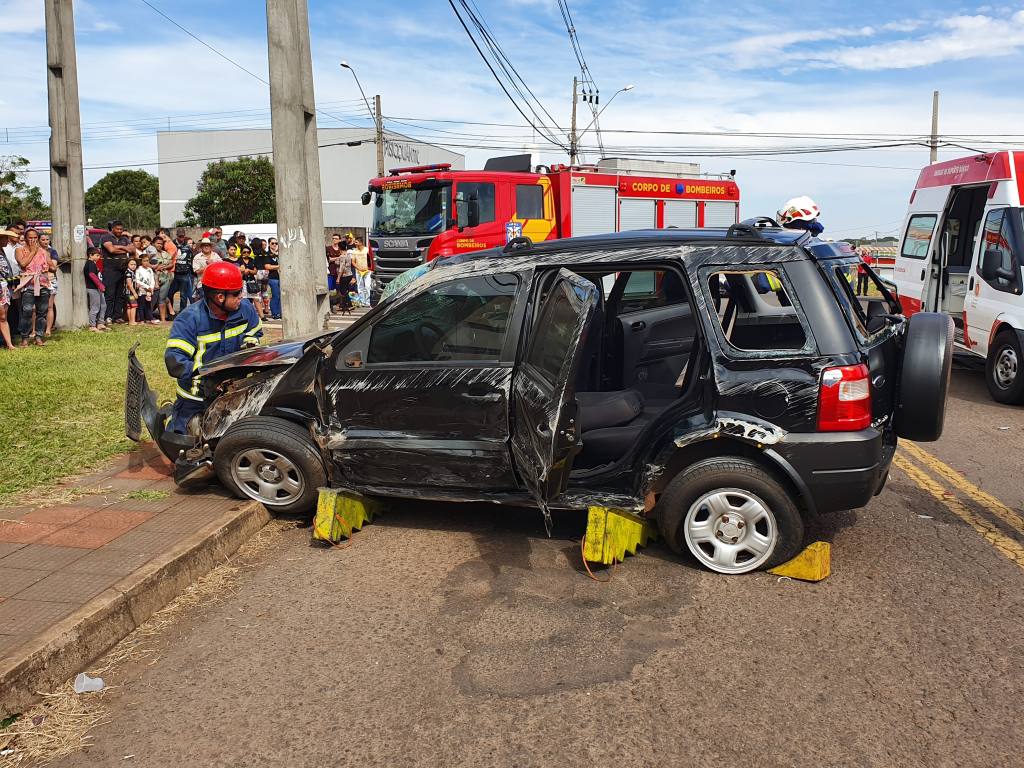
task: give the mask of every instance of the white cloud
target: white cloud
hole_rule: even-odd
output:
[[[43,3],[39,0],[0,0],[0,17],[3,21],[5,27],[12,32],[16,31],[21,34],[30,34],[44,29],[45,24]]]

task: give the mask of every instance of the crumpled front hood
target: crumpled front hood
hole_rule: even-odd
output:
[[[307,344],[311,341],[336,334],[337,330],[329,330],[296,339],[285,340],[274,344],[242,350],[217,359],[210,364],[202,366],[201,373],[207,375],[234,368],[249,368],[256,369],[293,364],[301,358]]]

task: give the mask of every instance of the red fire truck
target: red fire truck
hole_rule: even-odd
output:
[[[691,175],[642,175],[626,167],[622,161],[591,166],[541,166],[531,171],[529,154],[489,160],[483,170],[453,170],[446,164],[391,169],[390,176],[372,179],[362,203],[375,205],[370,240],[377,275],[385,284],[401,272],[435,258],[503,245],[516,236],[525,236],[535,241],[637,229],[675,227],[681,228],[730,226],[738,221],[739,190],[731,174],[707,177],[691,166]]]

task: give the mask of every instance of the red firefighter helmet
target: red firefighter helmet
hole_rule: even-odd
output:
[[[209,265],[202,274],[202,286],[208,289],[224,291],[241,291],[243,287],[243,279],[239,268],[234,264],[224,261],[218,261]]]

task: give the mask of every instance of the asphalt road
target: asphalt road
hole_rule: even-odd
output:
[[[545,538],[538,513],[473,506],[412,504],[391,510],[357,536],[349,549],[311,548],[308,529],[287,530],[226,600],[194,610],[164,635],[158,662],[124,669],[110,681],[108,722],[94,731],[95,745],[59,766],[185,765],[190,766],[676,766],[1019,766],[1024,764],[1022,641],[1024,634],[1024,491],[1021,484],[1024,409],[1000,407],[988,399],[980,373],[957,370],[944,438],[921,453],[902,450],[888,487],[867,509],[820,519],[812,534],[833,544],[832,577],[808,585],[763,574],[731,578],[706,573],[655,544],[616,568],[609,583],[595,583],[582,572],[578,542],[583,516],[561,516],[553,540]]]

